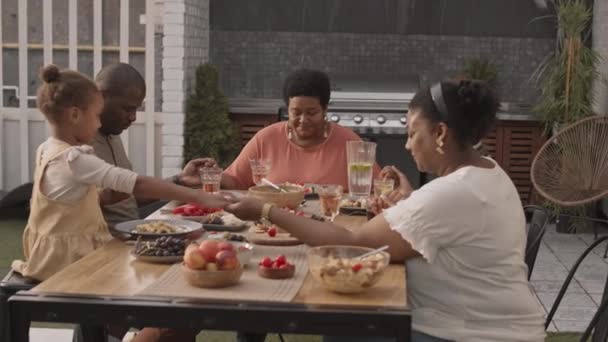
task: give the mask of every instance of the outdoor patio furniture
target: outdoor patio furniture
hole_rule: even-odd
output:
[[[32,193],[33,183],[26,183],[17,187],[0,197],[0,217],[21,217],[26,218],[29,213],[29,204]]]
[[[539,193],[551,202],[563,207],[577,207],[600,201],[608,197],[608,116],[602,115],[582,119],[564,128],[548,140],[541,148],[532,162],[531,175],[532,184]],[[596,218],[576,216],[594,222],[608,223],[608,221]],[[608,246],[603,256],[608,256]],[[597,232],[594,224],[594,232],[597,240]]]
[[[23,290],[29,290],[34,287],[37,283],[30,282],[25,279],[19,274],[11,270],[0,282],[0,342],[10,342],[10,329],[7,300],[11,296],[17,292]]]
[[[533,205],[523,206],[526,214],[526,220],[528,223],[527,241],[525,253],[525,261],[528,267],[528,279],[530,279],[542,240],[546,230],[549,220],[549,215],[546,209],[540,206]]]
[[[131,254],[132,246],[117,240],[113,240],[30,290],[14,294],[9,300],[12,342],[27,341],[31,322],[59,322],[80,324],[83,329],[83,341],[105,341],[107,325],[152,326],[234,331],[319,334],[326,335],[396,337],[398,341],[409,341],[411,326],[411,313],[407,303],[407,280],[404,264],[392,264],[387,267],[378,285],[356,296],[339,295],[327,291],[307,273],[295,296],[286,302],[256,298],[240,300],[217,291],[213,299],[199,298],[191,293],[162,291],[149,294],[147,289],[155,284],[165,286],[158,282],[172,266],[161,264],[154,265],[136,261]],[[336,219],[338,223],[350,227],[357,227],[367,220],[364,216],[339,215]],[[314,213],[318,208],[318,201],[309,201],[306,208]],[[150,219],[158,218],[163,215],[158,210]]]
[[[593,330],[592,342],[605,342],[608,338],[608,310],[606,309],[608,289],[608,275],[605,283],[601,303],[599,307],[580,341],[586,341]],[[594,241],[581,255],[577,260],[569,272],[564,282],[552,307],[547,316],[545,323],[545,328],[548,328],[568,288],[568,287],[578,268],[583,261],[590,252],[603,242],[608,240],[608,236],[603,236]]]
[[[531,176],[535,189],[544,197],[552,202],[565,207],[583,205],[598,201],[608,196],[608,116],[595,116],[580,120],[564,128],[548,140],[541,148],[532,163]]]

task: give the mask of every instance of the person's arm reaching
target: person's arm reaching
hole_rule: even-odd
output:
[[[259,157],[258,150],[258,135],[256,134],[245,146],[237,157],[227,169],[223,171],[221,182],[221,189],[246,190],[253,184],[253,177],[251,172],[250,159],[257,158]]]
[[[203,167],[212,167],[217,166],[217,162],[211,158],[197,158],[189,161],[183,169],[181,173],[168,178],[165,180],[175,184],[190,187],[194,187],[201,186],[201,183],[199,173],[199,169]],[[160,198],[150,197],[146,197],[134,194],[136,200],[139,207],[158,201]],[[113,193],[110,198],[116,199],[122,196]]]
[[[389,244],[389,252],[391,256],[391,260],[396,262],[420,255],[412,249],[410,244],[402,238],[400,234],[392,230],[381,214],[363,225],[352,231],[329,222],[321,222],[297,216],[276,207],[271,207],[268,216],[271,222],[283,228],[303,242],[311,246],[324,245],[347,245],[364,246],[372,248],[376,248]],[[260,219],[264,203],[254,198],[244,198],[236,203],[230,204],[225,208],[243,220],[256,220]]]

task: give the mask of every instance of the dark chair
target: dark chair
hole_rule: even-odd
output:
[[[29,203],[32,195],[33,183],[27,183],[17,187],[0,197],[0,217],[6,218],[10,217],[25,218],[29,215]]]
[[[7,302],[10,297],[17,292],[23,290],[28,290],[34,287],[38,283],[27,280],[18,273],[11,270],[0,282],[0,342],[10,342],[10,326],[8,314],[8,307]]]
[[[549,215],[547,211],[544,207],[533,205],[524,206],[524,211],[526,215],[526,220],[528,224],[527,241],[525,253],[525,261],[528,267],[528,279],[530,279],[538,252],[549,221]]]
[[[582,337],[581,337],[580,341],[586,341],[591,336],[591,341],[594,342],[606,341],[608,338],[608,309],[607,311],[608,277],[603,292],[601,304]],[[603,236],[594,241],[581,255],[571,269],[564,282],[552,307],[547,316],[545,323],[545,328],[547,328],[551,322],[566,292],[571,281],[580,265],[589,253],[599,245],[608,239],[608,236]]]

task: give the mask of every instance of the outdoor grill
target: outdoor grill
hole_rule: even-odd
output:
[[[406,140],[406,117],[408,105],[419,87],[419,81],[417,76],[407,75],[379,75],[357,74],[331,74],[332,89],[327,116],[328,120],[349,128],[358,133],[364,140],[377,142],[377,161],[381,166],[394,165],[407,175],[415,188],[425,183],[425,175],[419,172],[410,154],[404,148]],[[284,106],[279,111],[280,120],[287,120],[289,114]]]

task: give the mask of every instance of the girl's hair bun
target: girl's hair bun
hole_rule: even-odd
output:
[[[56,65],[50,64],[48,65],[47,65],[41,70],[40,77],[44,82],[49,83],[55,82],[59,80],[60,75],[60,71],[58,67]]]

